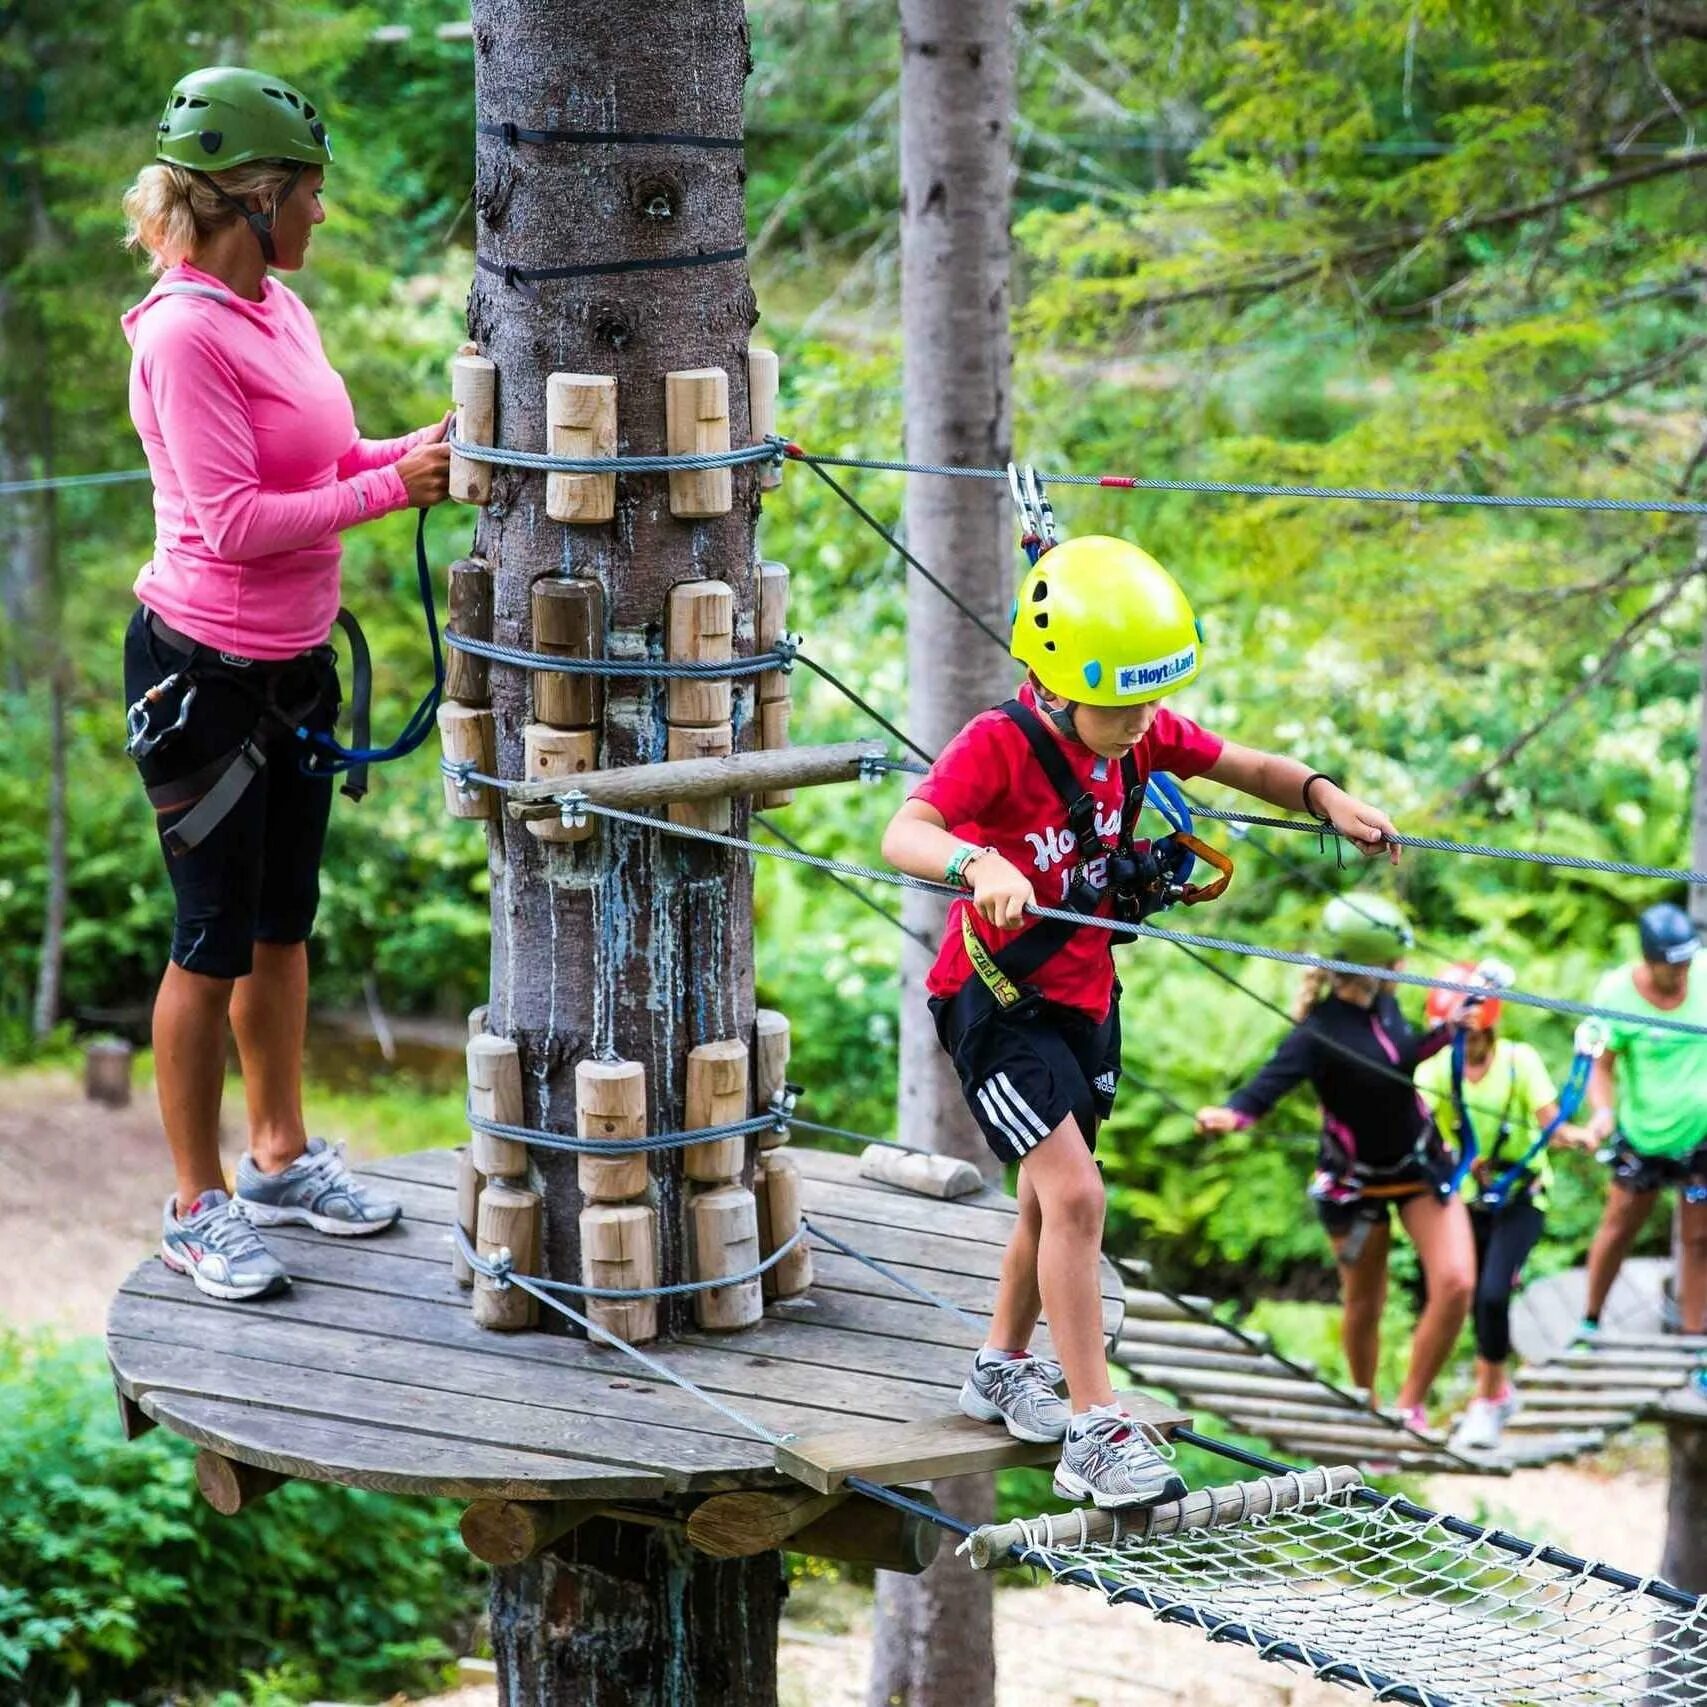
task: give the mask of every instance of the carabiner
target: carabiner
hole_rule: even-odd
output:
[[[150,714],[152,709],[181,679],[183,672],[173,672],[149,690],[128,708],[126,755],[136,761],[148,756],[162,744],[184,729],[198,691],[197,683],[190,683],[182,697],[175,720],[157,732],[150,732]]]
[[[1191,906],[1218,899],[1227,889],[1234,871],[1234,864],[1229,856],[1210,846],[1189,832],[1177,831],[1162,840],[1175,844],[1213,867],[1220,875],[1208,885],[1186,883],[1178,886],[1175,898],[1181,904]]]
[[[1057,543],[1052,507],[1046,496],[1042,479],[1032,465],[1022,466],[1010,461],[1007,468],[1010,495],[1016,511],[1021,531],[1021,545],[1032,565]]]

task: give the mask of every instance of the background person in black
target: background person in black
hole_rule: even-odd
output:
[[[1443,1026],[1417,1038],[1398,1009],[1391,986],[1371,978],[1308,972],[1295,1013],[1298,1023],[1258,1074],[1223,1105],[1199,1111],[1198,1131],[1221,1134],[1249,1126],[1296,1086],[1308,1080],[1321,1100],[1323,1128],[1318,1170],[1309,1190],[1334,1247],[1343,1289],[1342,1341],[1353,1381],[1376,1398],[1380,1322],[1386,1296],[1393,1207],[1418,1252],[1427,1299],[1413,1337],[1408,1369],[1397,1406],[1414,1428],[1426,1426],[1425,1400],[1466,1319],[1475,1286],[1475,1251],[1468,1213],[1450,1189],[1452,1165],[1426,1106],[1406,1080],[1420,1062],[1449,1044],[1450,1031]],[[1402,912],[1380,896],[1354,894],[1332,900],[1323,914],[1323,952],[1327,957],[1378,965],[1396,965],[1412,934]]]

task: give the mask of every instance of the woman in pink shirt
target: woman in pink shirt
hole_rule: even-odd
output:
[[[340,697],[329,633],[338,610],[341,530],[401,508],[433,506],[448,495],[447,420],[390,442],[360,439],[344,383],[328,363],[310,312],[271,272],[303,267],[332,153],[320,115],[298,90],[261,72],[219,66],[192,73],[173,89],[157,132],[156,157],[125,197],[129,245],[147,254],[158,283],[122,320],[133,353],[129,405],[153,475],[156,545],[135,586],[140,605],[125,637],[125,681],[134,756],[156,815],[177,905],[171,957],[155,1003],[153,1030],[159,1100],[177,1177],[163,1214],[162,1258],[212,1297],[243,1300],[284,1289],[290,1277],[254,1228],[291,1222],[342,1235],[382,1231],[401,1211],[354,1180],[337,1149],[307,1135],[300,1101],[308,958],[333,781],[304,768],[308,748],[295,732],[330,733]],[[218,1150],[228,1027],[238,1044],[250,1138],[230,1197]]]

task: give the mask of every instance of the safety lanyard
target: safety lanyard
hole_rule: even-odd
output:
[[[1451,1181],[1451,1190],[1456,1193],[1481,1152],[1475,1127],[1465,1094],[1468,1029],[1460,1027],[1454,1035],[1451,1047],[1451,1095],[1460,1130],[1460,1148]],[[1508,1059],[1507,1091],[1494,1144],[1489,1153],[1490,1161],[1497,1159],[1511,1130],[1511,1113],[1517,1086],[1515,1055]]]
[[[1594,1063],[1605,1050],[1605,1031],[1596,1021],[1586,1020],[1577,1029],[1571,1066],[1566,1082],[1559,1094],[1555,1116],[1542,1129],[1517,1162],[1505,1170],[1481,1191],[1480,1203],[1491,1211],[1503,1208],[1511,1192],[1531,1170],[1533,1164],[1550,1143],[1557,1130],[1579,1112],[1586,1097]]]

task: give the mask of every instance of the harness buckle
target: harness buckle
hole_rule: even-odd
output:
[[[148,690],[127,709],[127,737],[125,752],[130,759],[139,760],[146,757],[185,728],[198,691],[198,685],[192,682],[187,686],[173,722],[157,730],[150,729],[151,711],[183,677],[184,672],[176,671]]]

